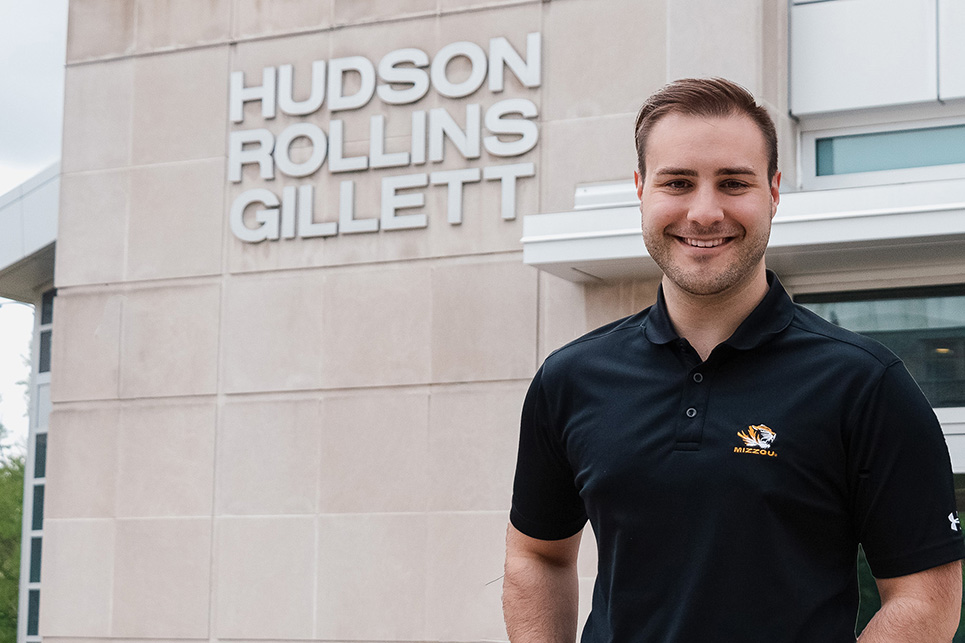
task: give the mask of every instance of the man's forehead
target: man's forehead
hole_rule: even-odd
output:
[[[645,154],[647,165],[656,174],[695,175],[698,164],[704,172],[710,167],[715,175],[759,174],[766,172],[767,164],[766,140],[754,120],[743,114],[720,116],[701,116],[671,112],[655,123],[646,142]]]

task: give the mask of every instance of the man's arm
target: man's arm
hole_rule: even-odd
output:
[[[958,626],[962,602],[962,573],[961,560],[906,576],[876,580],[883,605],[858,639],[858,643],[947,643],[951,641]]]
[[[507,532],[507,549],[503,590],[503,612],[511,643],[575,643],[578,615],[578,588],[577,559],[582,531],[566,539],[551,541],[535,539],[525,535],[510,525]]]

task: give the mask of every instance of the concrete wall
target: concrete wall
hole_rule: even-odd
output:
[[[529,379],[546,353],[590,328],[650,305],[655,283],[573,285],[523,265],[520,240],[523,215],[572,209],[576,184],[627,179],[635,166],[631,127],[640,102],[668,79],[684,75],[727,75],[745,83],[782,114],[786,113],[785,11],[764,0],[733,2],[647,0],[408,0],[392,3],[357,0],[73,0],[70,9],[53,370],[40,634],[52,641],[118,639],[297,639],[391,641],[506,639],[500,609],[503,543],[515,456],[518,413]],[[443,192],[427,190],[427,228],[245,244],[230,233],[226,212],[242,186],[226,181],[229,73],[291,63],[302,72],[315,60],[359,54],[374,60],[399,47],[419,47],[432,55],[448,42],[505,36],[522,52],[529,32],[542,33],[542,84],[534,90],[511,84],[505,94],[525,96],[539,106],[539,145],[517,161],[535,162],[537,176],[519,180],[515,221],[500,220],[498,182],[466,186],[463,225],[448,225]],[[371,170],[355,177],[359,211],[377,211],[378,179],[393,170]],[[344,115],[347,131],[366,133],[367,118],[385,107],[376,101]],[[322,196],[337,193],[337,180],[324,169],[310,179]],[[580,567],[586,599],[594,574],[591,542]],[[337,219],[332,199],[317,201],[316,220]],[[412,110],[448,104],[432,92]],[[455,154],[428,171],[466,166]],[[257,127],[257,107],[248,106],[245,127]]]

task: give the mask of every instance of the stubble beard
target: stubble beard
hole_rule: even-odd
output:
[[[722,267],[715,267],[713,263],[721,261],[722,257],[708,257],[704,260],[698,259],[689,266],[684,267],[675,255],[678,240],[666,230],[650,230],[645,227],[643,235],[645,244],[650,255],[669,280],[684,292],[697,296],[708,296],[719,295],[750,279],[762,262],[769,239],[770,225],[768,225],[756,236],[748,236],[745,228],[728,243],[736,247],[727,249],[732,255]],[[705,235],[710,237],[718,235],[717,231],[710,229],[703,231],[690,231],[695,236]],[[718,236],[733,236],[727,233]]]

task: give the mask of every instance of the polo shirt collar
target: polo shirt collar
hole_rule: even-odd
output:
[[[764,298],[724,344],[739,350],[749,350],[761,345],[774,335],[783,331],[791,323],[794,313],[794,306],[776,275],[769,269],[766,273],[769,288]],[[645,334],[649,341],[655,344],[667,344],[680,339],[669,318],[667,311],[662,285],[658,289],[657,301],[651,309],[646,321]]]

